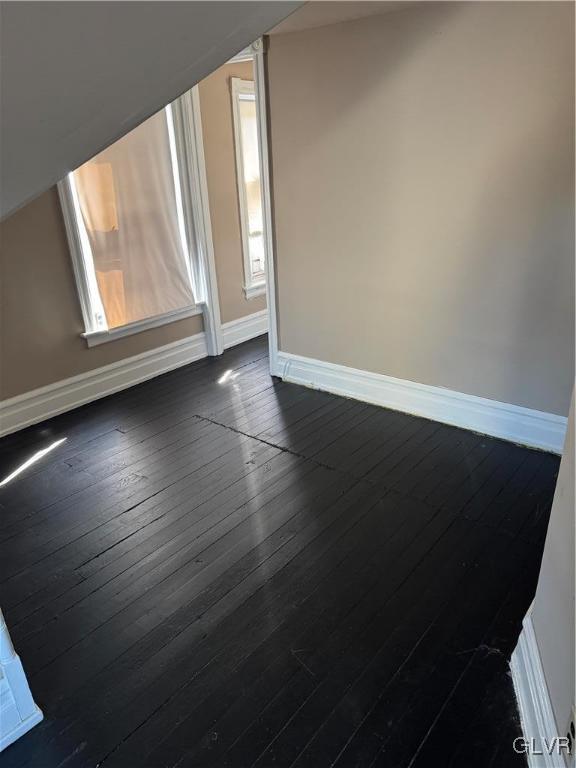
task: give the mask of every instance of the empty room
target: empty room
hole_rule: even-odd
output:
[[[12,2],[0,2],[0,161],[0,764],[5,768],[570,768],[576,751],[574,406],[575,360],[575,2],[418,2]]]

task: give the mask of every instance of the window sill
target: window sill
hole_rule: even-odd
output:
[[[176,321],[202,314],[203,310],[202,304],[194,307],[188,307],[124,325],[109,330],[85,332],[80,335],[86,340],[88,347],[92,347],[138,333]]]
[[[243,289],[245,294],[245,298],[248,300],[261,296],[266,294],[266,282],[262,282],[251,285],[245,285]]]

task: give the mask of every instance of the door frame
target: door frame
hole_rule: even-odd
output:
[[[277,358],[278,354],[277,299],[272,209],[269,148],[268,137],[268,106],[266,82],[266,64],[265,59],[267,42],[267,38],[260,38],[251,45],[254,57],[254,71],[256,106],[257,112],[263,217],[265,262],[266,268],[266,294],[267,298],[268,322],[269,364],[271,375],[279,375]]]
[[[266,290],[268,321],[268,337],[270,373],[275,376],[279,375],[278,350],[277,297],[273,228],[270,167],[268,132],[268,103],[266,83],[266,65],[267,37],[258,39],[227,62],[253,61],[255,98],[257,118],[263,218],[263,234],[266,275]]]

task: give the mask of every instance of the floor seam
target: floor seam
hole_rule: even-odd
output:
[[[382,499],[390,493],[394,493],[422,504],[431,509],[439,510],[443,505],[434,505],[411,495],[386,485],[381,482],[375,482],[363,477],[352,474],[340,468],[334,467],[319,461],[313,457],[307,456],[292,449],[264,439],[231,426],[209,417],[195,414],[196,417],[207,422],[218,426],[237,434],[257,441],[262,444],[276,449],[284,453],[287,453],[303,460],[311,462],[317,466],[335,473],[349,480],[354,484],[359,483],[363,483],[377,491],[381,491],[380,495]]]
[[[330,466],[319,461],[312,457],[310,457],[286,447],[259,437],[218,421],[209,417],[196,414],[197,417],[205,421],[221,427],[234,433],[257,441],[262,444],[276,449],[282,452],[287,453],[303,460],[312,462],[317,466],[342,475],[347,478],[356,481],[362,480],[337,468]]]

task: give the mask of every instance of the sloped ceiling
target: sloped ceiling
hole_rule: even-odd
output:
[[[271,30],[270,34],[285,34],[350,21],[369,16],[379,15],[409,8],[417,4],[422,4],[422,0],[335,0],[337,1],[324,0],[317,2],[308,2]]]
[[[2,218],[43,191],[171,101],[283,19],[301,2],[44,2],[3,2],[1,6],[1,58],[0,209]]]

